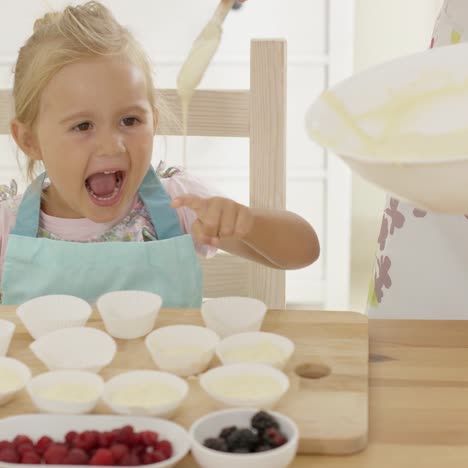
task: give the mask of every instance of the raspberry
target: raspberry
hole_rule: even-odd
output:
[[[140,459],[147,450],[147,447],[143,445],[139,445],[131,447],[130,452],[136,454],[139,459]]]
[[[106,448],[110,447],[115,440],[115,434],[114,434],[110,431],[107,431],[99,433],[98,442],[98,446],[102,448]]]
[[[12,442],[11,441],[3,440],[1,441],[0,442],[0,451],[4,449],[5,448],[9,448],[14,449],[14,446]]]
[[[71,447],[73,447],[73,444],[75,439],[78,435],[79,434],[75,431],[69,431],[65,436],[65,440],[67,444]]]
[[[29,443],[27,444],[33,445],[33,443],[31,439],[28,436],[24,435],[17,435],[13,440],[13,445],[16,447],[24,443]]]
[[[115,444],[110,447],[110,451],[112,452],[114,459],[115,462],[118,462],[125,456],[129,453],[129,450],[127,446],[123,444]]]
[[[152,431],[144,431],[140,432],[140,439],[142,443],[146,446],[156,447],[158,443],[158,435],[156,432]]]
[[[141,434],[137,432],[133,432],[130,438],[131,439],[130,444],[131,445],[143,445],[143,443],[141,439]]]
[[[148,464],[157,463],[163,461],[167,459],[165,455],[160,451],[159,450],[155,450],[155,451],[145,453],[143,456],[142,461],[143,464]]]
[[[16,463],[20,460],[16,452],[13,448],[7,448],[9,447],[2,449],[0,452],[0,461],[12,463]]]
[[[120,460],[119,465],[122,466],[135,466],[140,464],[140,461],[138,456],[134,453],[129,453],[126,455]]]
[[[89,458],[89,457],[86,452],[82,449],[78,448],[72,448],[63,460],[64,465],[65,464],[76,465],[84,465],[88,464]]]
[[[288,439],[277,429],[273,427],[269,427],[271,428],[266,429],[263,435],[263,438],[265,442],[266,442],[273,447],[278,447],[286,443]]]
[[[249,450],[253,449],[257,445],[258,441],[257,435],[250,429],[237,429],[230,434],[226,441],[230,451],[233,451],[237,449],[245,448]]]
[[[129,446],[133,444],[135,440],[133,426],[129,425],[127,425],[116,431],[117,432],[116,439],[117,442],[122,443]]]
[[[113,465],[114,461],[113,455],[111,451],[111,450],[104,448],[99,448],[93,456],[89,461],[90,466],[91,465],[98,465],[102,466],[106,465],[108,466]]]
[[[97,431],[85,431],[78,434],[73,441],[73,447],[78,448],[84,449],[84,450],[88,451],[97,446],[99,441],[99,437]]]
[[[168,459],[172,457],[173,451],[172,444],[167,440],[161,440],[157,446],[157,450],[161,451],[165,456],[167,460]]]
[[[44,459],[45,463],[50,464],[61,464],[68,453],[68,449],[62,445],[52,443],[44,454]]]
[[[227,444],[225,440],[220,438],[208,438],[204,441],[203,445],[208,448],[219,451],[224,452],[228,452],[228,448]]]
[[[40,464],[41,462],[41,457],[36,453],[32,451],[28,451],[23,454],[20,462],[23,464]]]
[[[47,450],[52,443],[54,441],[48,436],[42,436],[37,442],[35,446],[36,452],[41,455],[43,455]]]
[[[251,422],[251,426],[259,432],[261,433],[267,429],[271,427],[279,429],[279,425],[275,418],[266,412],[264,411],[259,411],[252,417]]]
[[[16,449],[17,452],[20,457],[21,458],[24,453],[29,452],[35,452],[35,449],[33,444],[32,443],[24,442],[17,446]]]

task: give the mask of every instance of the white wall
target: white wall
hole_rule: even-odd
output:
[[[424,50],[429,46],[434,22],[440,9],[442,0],[355,0],[356,5],[355,50],[355,73],[378,63],[411,53]],[[380,225],[385,194],[383,191],[369,184],[358,176],[353,175],[352,206],[352,257],[351,280],[353,287],[351,303],[356,308],[363,308],[366,300],[367,292],[367,282],[370,277],[373,262],[374,250]]]

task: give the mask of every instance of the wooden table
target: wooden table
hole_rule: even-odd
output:
[[[350,456],[298,456],[292,464],[292,468],[306,468],[317,466],[328,468],[419,468],[465,468],[468,463],[468,321],[433,321],[371,320],[369,324],[370,348],[369,389],[369,443],[366,451]],[[330,317],[330,321],[339,326],[340,320],[346,322],[346,313],[291,311],[284,312],[270,311],[265,321],[278,320],[278,313],[287,320],[298,320],[303,313],[314,314],[317,320],[323,321]],[[19,325],[11,355],[27,362],[31,357],[25,345],[31,341],[23,327]],[[32,412],[32,408],[26,398],[19,398],[0,409],[0,417],[26,412]],[[0,306],[0,317],[17,322],[13,307]],[[177,466],[184,468],[197,466],[189,455]]]

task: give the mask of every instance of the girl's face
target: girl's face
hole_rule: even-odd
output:
[[[52,79],[43,91],[35,133],[38,148],[37,158],[42,159],[51,182],[43,207],[44,211],[53,216],[68,218],[88,218],[96,222],[108,222],[116,218],[128,207],[149,167],[151,159],[156,122],[152,107],[148,99],[147,86],[143,71],[137,66],[122,58],[110,57],[85,60],[65,66]]]

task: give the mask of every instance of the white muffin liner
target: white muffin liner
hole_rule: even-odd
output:
[[[84,326],[92,313],[92,308],[87,302],[80,298],[69,295],[47,295],[34,298],[18,306],[16,313],[32,337],[36,339],[58,329]]]
[[[95,407],[102,395],[104,384],[102,377],[92,372],[68,370],[58,370],[40,374],[32,378],[26,385],[26,389],[31,399],[35,405],[41,412],[61,414],[78,414],[91,412]],[[85,385],[91,387],[95,390],[94,396],[84,400],[76,401],[72,401],[65,399],[53,399],[42,396],[41,391],[62,384],[75,386]]]
[[[127,415],[146,416],[153,416],[168,418],[172,417],[178,408],[188,395],[189,387],[185,380],[170,373],[151,370],[136,370],[123,373],[112,378],[106,382],[103,395],[103,401],[114,413]],[[117,403],[113,401],[113,395],[118,391],[133,386],[137,386],[151,382],[159,383],[170,387],[173,391],[174,397],[172,401],[158,404],[146,405],[139,404],[136,402],[126,405]]]
[[[6,320],[0,319],[0,356],[6,356],[8,352],[16,327],[16,326],[13,322]]]
[[[151,332],[154,326],[162,304],[162,298],[158,295],[150,292],[142,291],[130,290],[128,291],[117,291],[106,293],[98,299],[96,305],[108,333],[115,338],[128,339],[138,338],[146,335]]]
[[[294,343],[284,336],[277,334],[265,332],[247,332],[230,336],[224,339],[217,345],[216,354],[223,364],[230,364],[242,362],[250,362],[270,365],[279,369],[283,369],[291,357],[295,349]],[[239,357],[234,357],[229,355],[230,351],[246,349],[251,349],[256,346],[260,346],[264,343],[269,346],[273,346],[279,350],[282,355],[281,357],[273,355],[267,355],[256,358],[253,355],[250,359]]]
[[[70,370],[83,370],[97,373],[104,367],[111,363],[116,353],[116,343],[109,335],[102,331],[94,328],[86,327],[73,327],[54,331],[36,340],[30,344],[30,348],[39,360],[40,360],[51,370],[67,369]]]
[[[146,337],[145,344],[154,362],[159,369],[184,377],[198,374],[204,371],[209,365],[213,357],[216,346],[219,342],[220,338],[215,332],[204,327],[189,325],[175,325],[160,328],[154,331]]]
[[[281,371],[271,366],[262,364],[240,363],[236,363],[214,368],[209,370],[201,376],[199,381],[201,386],[210,397],[221,405],[232,407],[255,407],[267,409],[274,407],[289,389],[289,378]],[[244,397],[236,396],[231,396],[215,391],[211,385],[215,382],[225,377],[239,379],[239,382],[245,384],[245,378],[249,376],[264,376],[273,378],[279,384],[280,390],[269,395],[257,396],[253,387],[248,396]]]
[[[222,338],[235,334],[251,331],[259,331],[261,327],[267,310],[267,306],[259,300],[247,297],[238,297],[234,296],[211,299],[204,302],[201,307],[201,311],[202,317],[207,327],[213,330]]]
[[[28,366],[18,360],[8,357],[0,357],[0,369],[4,368],[15,373],[18,377],[20,379],[21,383],[11,389],[2,391],[0,387],[0,406],[5,404],[12,400],[15,396],[18,393],[25,387],[26,383],[30,380],[31,376],[31,372]]]

